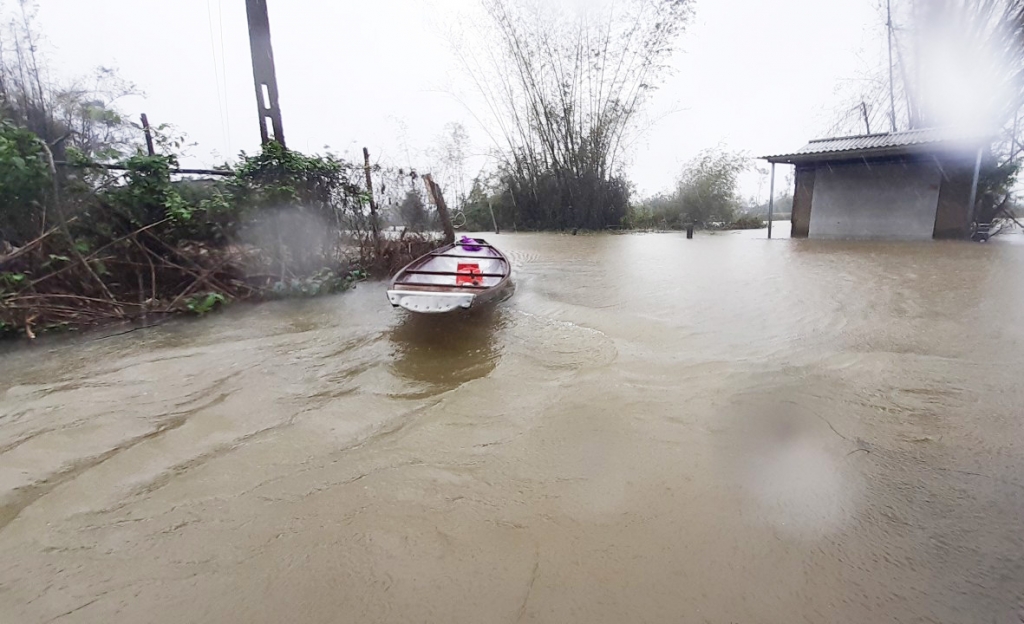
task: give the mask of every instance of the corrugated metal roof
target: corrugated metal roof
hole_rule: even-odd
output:
[[[794,153],[762,157],[767,160],[776,162],[795,161],[813,161],[815,156],[834,156],[838,158],[856,158],[859,152],[869,152],[873,155],[886,155],[904,153],[910,148],[929,146],[941,146],[953,149],[974,149],[990,139],[990,135],[945,128],[924,128],[890,133],[862,135],[819,139],[813,140]]]

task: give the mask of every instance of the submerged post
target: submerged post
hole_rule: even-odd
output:
[[[773,207],[774,197],[774,191],[775,171],[776,163],[772,162],[771,165],[770,194],[768,212],[768,238],[771,239],[772,235]]]
[[[980,168],[982,157],[983,149],[979,148],[977,153],[973,176],[968,208],[969,221],[973,223],[975,218],[975,207],[980,174]]]

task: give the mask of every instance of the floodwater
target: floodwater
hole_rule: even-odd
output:
[[[335,298],[234,307],[223,314],[105,337],[110,331],[5,348],[0,361],[0,621],[6,623],[549,622],[1020,622],[1024,607],[1024,246],[1008,243],[850,243],[766,239],[763,231],[696,236],[515,234],[489,237],[513,258],[518,292],[499,307],[456,318],[419,319],[387,306],[383,284],[368,283]]]

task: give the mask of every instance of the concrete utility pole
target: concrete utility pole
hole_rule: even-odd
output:
[[[270,33],[267,0],[246,0],[246,6],[254,80],[257,100],[262,143],[273,141],[285,145],[275,68]]]

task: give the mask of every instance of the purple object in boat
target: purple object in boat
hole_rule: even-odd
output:
[[[464,250],[472,252],[481,251],[482,247],[478,245],[476,240],[462,235],[458,243]]]

